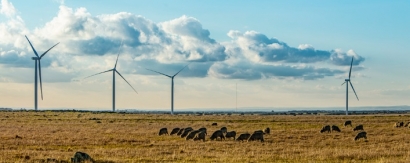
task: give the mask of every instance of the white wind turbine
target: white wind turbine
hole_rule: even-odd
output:
[[[180,73],[183,69],[189,65],[190,64],[188,64],[175,74],[173,76],[167,75],[163,73],[149,69],[146,69],[154,72],[155,72],[168,77],[171,78],[171,115],[175,114],[173,113],[174,111],[174,77]]]
[[[35,61],[35,67],[34,84],[34,108],[36,112],[38,109],[38,77],[39,75],[40,84],[41,96],[42,101],[43,99],[42,87],[41,70],[41,62],[40,62],[42,57],[49,51],[57,45],[60,43],[58,43],[56,44],[50,48],[46,51],[40,56],[38,54],[31,43],[27,36],[25,36],[31,47],[33,51],[36,56],[31,59]],[[38,74],[37,71],[37,67],[38,69]],[[38,67],[37,65],[38,63]]]
[[[112,106],[114,112],[115,110],[115,73],[116,73],[122,77],[134,91],[138,94],[138,93],[126,79],[118,72],[116,68],[119,56],[120,48],[121,50],[122,42],[119,49],[115,65],[113,69],[108,70],[89,76],[85,78],[87,78],[100,74],[105,73],[111,71],[113,72],[113,81],[112,98]]]
[[[343,83],[342,84],[342,85],[346,83],[346,115],[348,115],[348,85],[350,84],[351,87],[355,94],[358,101],[359,101],[359,99],[351,82],[350,76],[351,77],[352,66],[353,60],[353,56],[352,58],[349,74],[349,78],[344,80],[346,81]]]

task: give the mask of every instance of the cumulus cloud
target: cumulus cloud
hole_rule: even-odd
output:
[[[354,57],[354,65],[360,65],[365,59],[351,50],[344,52],[339,49],[329,50],[318,50],[308,44],[302,44],[297,47],[291,47],[284,42],[255,31],[229,31],[228,36],[233,40],[226,42],[218,42],[210,37],[210,31],[204,28],[199,20],[185,15],[172,20],[156,23],[142,16],[124,12],[114,14],[96,15],[90,14],[85,7],[75,9],[65,6],[63,1],[56,16],[45,24],[32,30],[28,30],[13,5],[6,0],[2,0],[1,13],[7,17],[7,21],[0,23],[0,65],[25,68],[34,66],[31,58],[33,53],[24,35],[28,36],[36,49],[40,54],[59,41],[61,43],[49,53],[42,59],[42,67],[52,69],[55,75],[59,71],[61,75],[72,76],[79,72],[93,73],[105,70],[113,67],[119,47],[121,46],[119,68],[124,73],[147,75],[156,75],[144,68],[149,68],[172,75],[189,63],[192,63],[179,75],[187,77],[213,77],[227,79],[242,79],[253,80],[271,78],[288,78],[308,80],[320,79],[329,76],[334,76],[344,72],[336,68],[328,68],[322,66],[329,64],[334,67],[350,65],[351,57]]]
[[[234,64],[224,63],[217,63],[213,65],[210,69],[210,75],[217,78],[230,79],[242,79],[253,80],[269,78],[276,78],[280,79],[289,78],[307,80],[313,80],[323,78],[327,76],[334,76],[338,74],[345,73],[340,70],[334,70],[326,68],[316,68],[312,66],[301,66],[283,65],[281,64],[277,65],[273,65],[257,64],[250,62],[242,62]]]
[[[364,58],[358,55],[352,50],[349,50],[346,54],[339,49],[329,51],[323,50],[318,50],[314,49],[312,45],[306,44],[302,44],[297,47],[290,47],[285,43],[274,38],[269,38],[265,35],[254,31],[247,31],[244,33],[237,31],[232,30],[228,32],[228,36],[233,39],[233,43],[238,47],[240,52],[244,54],[245,57],[253,62],[273,62],[296,63],[306,63],[325,62],[329,62],[336,65],[350,65],[350,62],[346,62],[353,56],[355,59],[355,65],[357,65],[363,61],[364,61]]]

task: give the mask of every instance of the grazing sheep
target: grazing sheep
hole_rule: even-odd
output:
[[[363,138],[367,140],[367,133],[365,131],[361,131],[363,132],[360,132],[356,135],[354,139],[355,141],[361,138]]]
[[[212,126],[217,126],[217,123],[212,123]]]
[[[178,131],[177,136],[180,136],[182,134],[185,129],[186,128],[182,128]]]
[[[189,133],[186,137],[186,140],[194,139],[195,135],[200,132],[202,131],[199,130],[194,130],[190,132]]]
[[[410,122],[405,122],[407,123],[403,126],[405,127],[409,127]]]
[[[15,138],[18,139],[22,139],[22,137],[18,135],[16,135]]]
[[[270,128],[268,126],[264,131],[265,132],[263,133],[270,134]]]
[[[245,134],[240,134],[238,138],[237,137],[236,141],[241,141],[248,140],[248,139],[251,135],[248,133],[243,133]]]
[[[331,130],[332,128],[332,132],[337,131],[337,132],[341,132],[340,128],[338,126],[334,125],[332,125]]]
[[[399,122],[399,126],[402,127],[404,126],[404,122]]]
[[[172,135],[177,134],[180,130],[180,128],[175,128],[171,131],[170,135]]]
[[[351,120],[347,120],[346,122],[345,120],[344,127],[347,127],[349,124],[352,128],[352,121]]]
[[[263,134],[263,132],[259,132],[255,131],[249,138],[248,141],[253,141],[260,140],[262,143],[264,141]]]
[[[357,126],[352,130],[355,131],[360,130],[364,130],[363,127],[363,125],[359,125]]]
[[[233,138],[235,141],[236,137],[236,132],[234,131],[229,131],[231,132],[227,132],[225,136],[225,138]]]
[[[73,158],[71,158],[71,162],[74,163],[90,162],[95,162],[87,153],[81,152],[76,152]]]
[[[260,130],[256,130],[256,131],[253,132],[256,133],[260,133],[264,134],[264,131]]]
[[[193,140],[195,141],[198,140],[203,140],[205,143],[205,134],[206,136],[205,132],[202,131],[197,133],[196,134]]]
[[[322,128],[320,131],[320,133],[322,133],[327,131],[328,133],[331,132],[331,129],[330,125],[327,125],[323,127]]]
[[[218,137],[220,137],[222,141],[223,138],[225,141],[225,136],[223,135],[223,131],[219,130],[218,130],[216,131],[211,135],[210,139],[212,140],[216,139],[216,141]]]
[[[204,127],[201,128],[197,130],[202,131],[206,134],[204,135],[207,135],[207,129]]]
[[[399,127],[403,127],[404,123],[402,122],[397,122],[396,124],[395,122],[395,127],[398,128]]]
[[[159,132],[159,136],[163,135],[165,135],[163,134],[168,135],[168,133],[167,128],[161,128]]]
[[[194,129],[191,128],[185,128],[183,132],[180,136],[181,138],[185,138],[189,133],[190,132]]]
[[[246,133],[242,133],[244,134],[240,134],[236,139],[236,141],[243,141],[248,140],[251,135],[252,134]]]
[[[224,133],[228,132],[227,131],[227,128],[226,127],[222,127],[220,130]]]

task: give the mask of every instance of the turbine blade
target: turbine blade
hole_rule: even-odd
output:
[[[174,77],[178,74],[185,68],[190,64],[188,64],[184,67],[173,76]]]
[[[42,79],[41,75],[42,77],[41,72],[41,64],[40,60],[38,60],[39,64],[38,70],[39,68],[39,75],[40,85],[41,97],[43,101],[42,85]]]
[[[350,80],[349,82],[350,84],[356,96],[356,97],[358,100],[359,102],[359,99],[352,84]]]
[[[26,35],[25,36],[29,43],[36,56],[39,57],[36,51],[30,41]]]
[[[115,69],[117,65],[118,60],[120,52],[123,42],[122,40],[119,48],[117,57],[116,62],[114,68]]]
[[[347,82],[345,82],[340,85],[343,85]]]
[[[85,79],[99,74],[106,73],[106,72],[113,71],[113,69],[112,69],[105,71],[92,75],[89,76],[82,79]]]
[[[149,69],[147,69],[147,70],[155,72],[168,77],[172,78],[173,77],[160,72]]]
[[[50,48],[40,56],[40,60],[47,52],[48,54],[48,50],[49,51],[53,48],[59,44],[58,42],[57,44],[56,44]]]
[[[353,58],[352,56],[352,59],[349,73],[349,78],[350,80],[352,68]]]
[[[131,86],[132,89],[138,94],[138,93],[134,88],[122,75],[116,70],[113,70],[116,72],[127,82],[129,86]]]

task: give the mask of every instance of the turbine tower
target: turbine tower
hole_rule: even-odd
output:
[[[359,101],[359,99],[351,82],[350,76],[351,77],[352,66],[353,60],[353,56],[352,58],[349,74],[348,78],[347,80],[346,78],[344,83],[342,83],[342,85],[346,83],[346,115],[348,115],[348,85],[350,84],[351,87],[355,94],[358,101]]]
[[[35,69],[34,74],[35,72],[34,79],[34,108],[36,112],[38,109],[38,75],[39,77],[40,83],[41,99],[43,100],[42,86],[41,71],[41,60],[43,56],[47,53],[53,48],[57,45],[60,43],[58,43],[56,44],[50,48],[41,55],[39,56],[35,49],[31,43],[27,36],[25,36],[31,47],[35,55],[36,56],[31,59],[35,61]],[[38,74],[37,71],[37,67],[38,69]]]
[[[149,69],[146,69],[157,73],[168,77],[171,78],[171,115],[175,114],[173,113],[174,111],[174,77],[180,73],[183,69],[189,65],[190,64],[188,64],[175,74],[173,76],[167,75],[163,73]]]
[[[84,79],[100,74],[105,73],[111,71],[113,72],[113,78],[112,76],[113,81],[112,98],[112,108],[115,113],[115,75],[116,73],[127,82],[130,87],[138,94],[138,93],[126,79],[118,72],[116,68],[119,56],[120,48],[121,50],[122,42],[119,49],[115,65],[113,69],[108,70],[89,76],[84,78]]]

